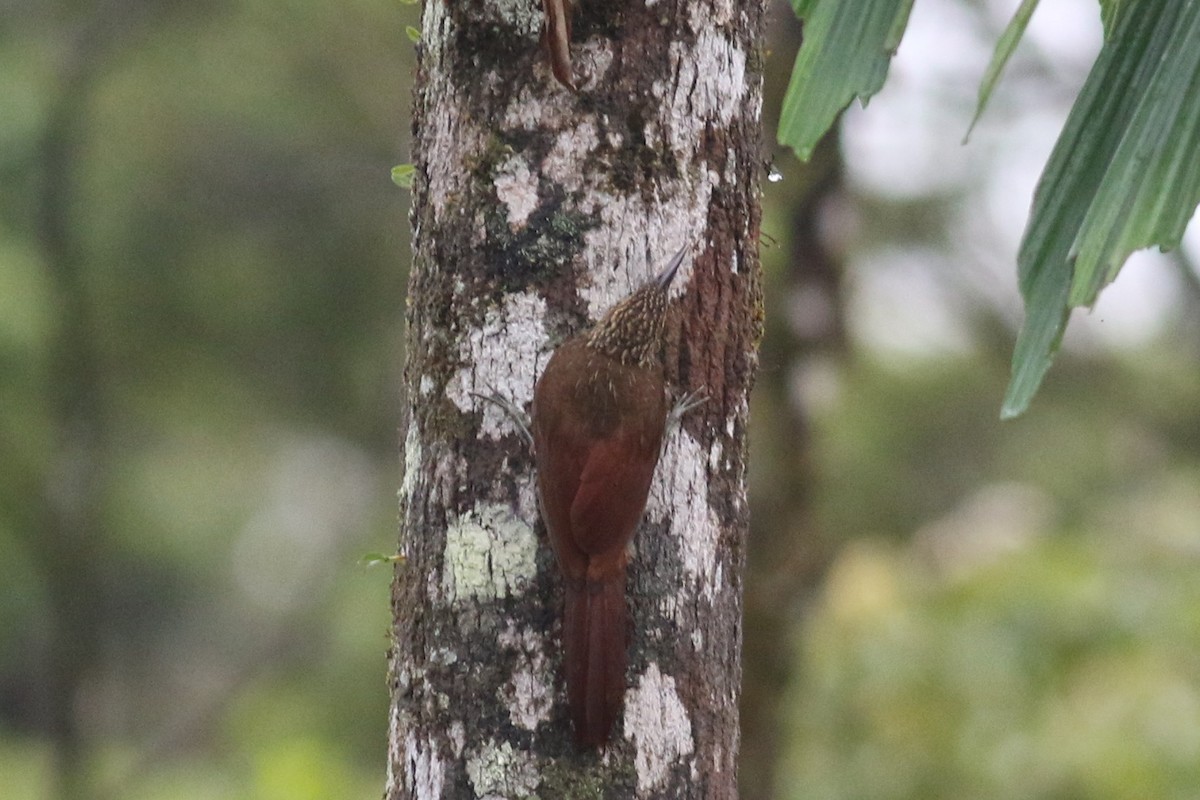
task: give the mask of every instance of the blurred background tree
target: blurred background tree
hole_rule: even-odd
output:
[[[377,0],[331,4],[245,0],[64,2],[7,2],[0,38],[0,768],[4,798],[346,798],[378,796],[384,762],[388,575],[356,567],[359,554],[393,547],[407,198],[388,181],[388,168],[404,159],[412,47],[404,32],[420,9]],[[1007,0],[919,0],[887,84],[865,113],[853,108],[811,169],[778,155],[780,181],[767,186],[764,251],[770,309],[753,421],[754,562],[769,569],[747,597],[746,730],[765,725],[765,752],[747,735],[746,798],[1091,798],[1192,797],[1200,769],[1200,287],[1196,225],[1177,255],[1137,255],[1092,313],[1078,316],[1031,412],[1014,423],[996,421],[1020,310],[1013,263],[1034,182],[1102,37],[1095,0],[1046,0],[967,148],[959,146],[992,45],[1016,4]],[[777,3],[767,72],[786,77],[798,37],[791,10]]]
[[[0,43],[0,172],[0,402],[3,406],[0,518],[0,765],[4,797],[345,797],[377,794],[381,779],[386,707],[382,665],[388,621],[386,576],[363,574],[353,566],[361,551],[393,547],[396,450],[406,199],[387,179],[404,142],[408,44],[397,8],[389,2],[48,2],[7,3]]]

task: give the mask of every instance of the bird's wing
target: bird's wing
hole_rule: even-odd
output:
[[[657,460],[659,443],[626,428],[618,428],[613,437],[592,441],[580,476],[578,488],[570,507],[570,525],[573,539],[579,549],[590,555],[608,554],[619,555],[632,537],[644,509]]]
[[[570,578],[583,579],[586,573],[587,557],[574,543],[571,527],[570,511],[572,502],[577,493],[590,441],[580,426],[572,422],[568,415],[557,414],[548,408],[534,415],[533,426],[538,488],[542,514],[553,549],[565,574]]]

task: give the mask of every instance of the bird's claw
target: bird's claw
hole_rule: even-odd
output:
[[[533,438],[531,433],[529,417],[523,410],[510,400],[493,390],[488,394],[470,392],[471,396],[490,403],[497,407],[514,423],[518,430],[529,446],[533,447]]]
[[[681,424],[683,416],[709,401],[705,389],[701,388],[689,392],[679,399],[672,408],[668,415],[667,430],[669,434]]]

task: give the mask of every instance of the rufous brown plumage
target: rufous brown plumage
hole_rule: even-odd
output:
[[[661,274],[612,307],[595,326],[569,339],[556,349],[535,387],[532,424],[539,493],[546,527],[564,582],[563,650],[569,705],[577,743],[585,748],[605,745],[620,711],[624,695],[627,642],[626,576],[629,545],[644,510],[666,427],[668,408],[662,353],[669,287],[686,253],[682,249]]]

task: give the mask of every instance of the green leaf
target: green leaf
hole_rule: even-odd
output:
[[[1023,34],[1033,13],[1037,6],[1039,0],[1023,0],[999,39],[991,60],[980,83],[976,110],[964,138],[965,143],[984,110],[1002,71]]]
[[[421,33],[416,27],[409,25],[405,27],[405,32],[412,43],[419,44],[421,40]]]
[[[1059,346],[1071,307],[1091,305],[1102,287],[1115,278],[1128,256],[1136,250],[1156,245],[1165,250],[1177,246],[1200,199],[1200,32],[1200,0],[1139,0],[1136,13],[1121,14],[1111,38],[1106,42],[1070,114],[1037,188],[1030,220],[1018,256],[1020,284],[1028,312],[1014,352],[1013,372],[1001,412],[1002,419],[1014,417],[1026,409]]]
[[[792,5],[795,15],[801,19],[806,19],[811,13],[818,0],[792,0]]]
[[[413,183],[415,172],[415,168],[413,164],[399,164],[391,169],[391,180],[398,186],[405,189],[411,189]]]
[[[1116,26],[1117,21],[1123,13],[1128,9],[1129,5],[1125,0],[1100,0],[1101,12],[1101,17],[1106,39],[1110,39]]]
[[[390,555],[377,552],[371,552],[365,554],[359,559],[359,563],[365,567],[372,567],[384,564],[402,564],[406,562],[406,557],[401,554],[394,554]]]
[[[864,104],[883,85],[891,58],[903,34],[913,0],[793,0],[793,7],[804,22],[804,40],[797,57],[784,101],[778,133],[779,142],[791,147],[801,160],[808,160],[815,146],[842,110],[857,96]]]

